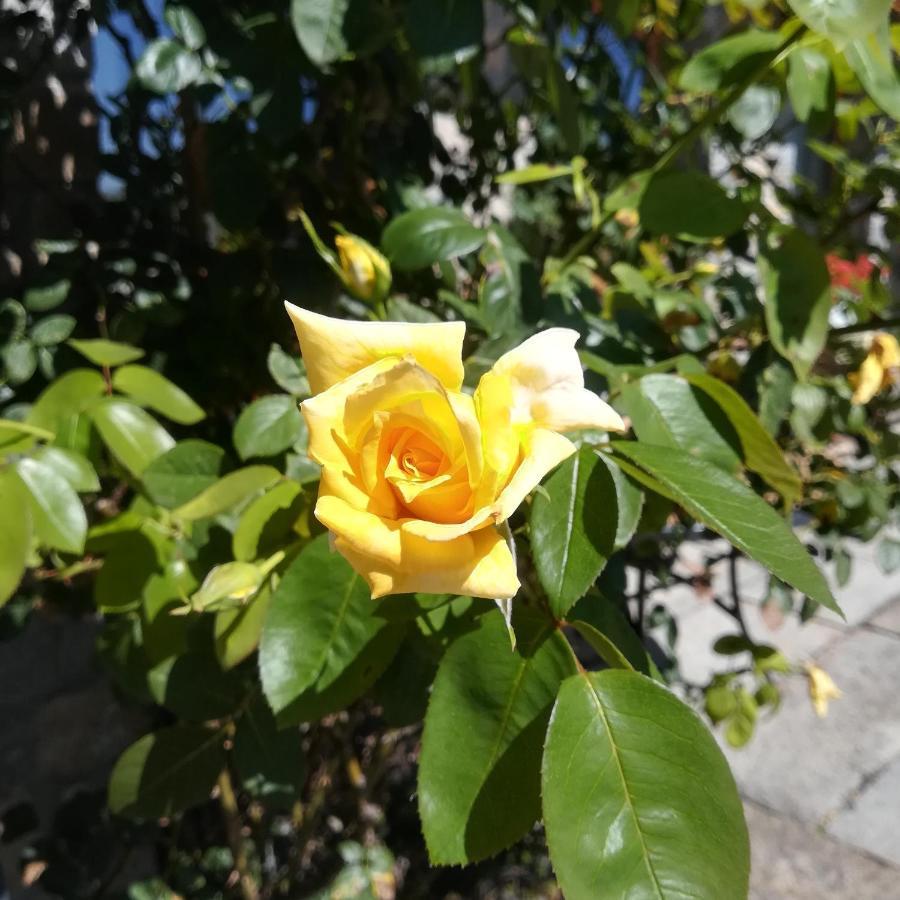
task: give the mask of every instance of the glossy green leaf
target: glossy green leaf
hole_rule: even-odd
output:
[[[437,262],[473,252],[481,246],[486,236],[484,231],[471,224],[463,212],[449,207],[428,207],[410,210],[393,219],[384,232],[382,238],[382,248],[394,267],[400,270],[412,270],[425,268]]]
[[[226,475],[203,490],[187,502],[176,508],[173,514],[179,518],[190,521],[217,516],[245,501],[258,492],[270,487],[282,477],[280,472],[272,466],[262,465],[254,465],[239,469]]]
[[[278,345],[273,343],[270,348],[267,358],[267,366],[270,374],[279,387],[296,397],[304,398],[308,396],[310,392],[309,383],[305,373],[305,367],[301,359],[288,353]]]
[[[778,32],[750,29],[718,41],[691,55],[679,78],[679,87],[685,90],[699,92],[711,92],[737,83],[748,73],[758,67],[766,58],[773,57],[783,39]]]
[[[31,339],[37,346],[50,346],[60,343],[68,338],[76,326],[76,319],[68,315],[61,314],[46,317],[35,324],[31,331]]]
[[[579,116],[579,94],[575,85],[568,80],[562,66],[552,55],[548,53],[546,78],[547,96],[567,152],[574,155],[582,151],[582,137]]]
[[[134,73],[141,85],[149,90],[162,94],[182,91],[197,81],[202,71],[202,63],[199,56],[178,41],[167,38],[160,38],[151,42],[146,48],[135,66]]]
[[[169,816],[206,801],[225,763],[222,732],[208,730],[199,726],[179,724],[145,736],[126,749],[113,768],[109,784],[109,805],[112,812],[137,818],[155,818]]]
[[[137,404],[149,407],[173,421],[183,424],[195,424],[205,417],[204,411],[183,390],[156,371],[147,367],[138,365],[124,365],[113,374],[112,384],[115,389],[131,397]]]
[[[55,433],[70,425],[72,420],[96,403],[106,390],[104,379],[100,373],[92,369],[82,368],[71,370],[62,375],[49,385],[38,397],[27,416],[28,423],[47,429]]]
[[[663,687],[634,671],[609,670],[575,675],[562,685],[549,727],[542,769],[543,814],[551,860],[561,887],[568,900],[594,900],[599,897],[702,897],[741,900],[747,896],[749,873],[749,841],[740,798],[725,759],[712,736],[694,712]]]
[[[216,655],[223,669],[231,669],[248,657],[258,646],[264,621],[271,595],[268,586],[264,585],[255,596],[243,605],[235,609],[223,609],[215,614],[214,637]]]
[[[235,560],[251,561],[257,559],[267,551],[265,533],[270,530],[277,531],[283,534],[292,525],[291,516],[295,521],[298,510],[295,502],[301,493],[301,487],[296,481],[282,481],[252,501],[243,512],[234,533],[232,544]],[[260,553],[261,542],[264,546]]]
[[[130,345],[103,339],[84,339],[80,340],[72,339],[67,343],[91,362],[100,366],[113,367],[136,361],[145,355],[143,351]]]
[[[830,62],[826,55],[813,47],[800,46],[794,49],[789,56],[789,66],[786,84],[791,104],[798,119],[803,122],[811,122],[814,126],[832,120],[835,95],[834,79]]]
[[[32,458],[22,458],[15,465],[15,471],[27,490],[30,504],[34,532],[41,545],[74,554],[82,554],[87,532],[87,516],[78,495],[63,476],[48,464]]]
[[[788,525],[777,512],[748,487],[715,466],[680,450],[640,443],[615,441],[612,445],[617,457],[623,456],[648,473],[665,495],[679,503],[689,514],[721,535],[739,549],[814,601],[841,613],[822,573]]]
[[[90,461],[83,455],[74,451],[52,446],[47,446],[39,449],[32,455],[33,459],[51,468],[56,474],[60,476],[77,492],[94,492],[100,490],[100,483],[96,472]]]
[[[648,375],[625,387],[621,394],[621,406],[631,419],[633,429],[642,442],[679,448],[699,458],[705,459],[726,471],[736,473],[740,466],[738,451],[739,441],[733,428],[719,407],[700,391],[694,389],[683,376],[657,373]]]
[[[178,443],[165,453],[156,458],[144,469],[141,478],[148,495],[154,503],[169,509],[185,504],[201,492],[218,482],[226,453],[221,447],[201,440],[189,439]]]
[[[140,477],[149,464],[174,446],[175,442],[171,436],[158,422],[142,409],[129,402],[109,397],[99,402],[90,409],[90,416],[102,439],[114,457],[133,475]]]
[[[590,590],[569,613],[568,619],[583,635],[607,664],[621,668],[628,667],[661,681],[662,677],[644,645],[629,621],[610,599],[595,590]],[[584,629],[586,624],[616,650],[608,659],[606,643],[596,642],[592,633]],[[619,656],[623,657],[628,666],[622,665]]]
[[[739,438],[743,457],[747,468],[759,474],[764,480],[781,493],[789,504],[799,499],[802,491],[802,484],[798,475],[786,460],[783,452],[741,396],[727,384],[707,374],[685,375],[687,381],[713,399],[727,416]]]
[[[584,447],[560,465],[533,499],[530,516],[530,533],[534,562],[554,615],[561,618],[585,592],[597,576],[613,551],[618,523],[616,487],[609,469],[592,448]]]
[[[275,801],[290,802],[301,788],[305,779],[306,767],[302,749],[300,733],[296,727],[279,730],[275,718],[263,699],[259,696],[246,709],[239,718],[235,733],[232,753],[235,767],[241,779],[243,788],[253,797]]]
[[[894,62],[889,21],[886,17],[874,31],[849,42],[844,49],[845,58],[870,96],[878,105],[895,120],[900,119],[900,76]]]
[[[627,545],[637,529],[640,519],[644,502],[644,493],[636,484],[627,478],[620,468],[608,460],[606,456],[600,455],[601,461],[607,466],[613,481],[616,497],[617,521],[617,528],[615,538],[615,549],[621,549]]]
[[[35,348],[32,342],[28,340],[13,340],[3,346],[0,352],[6,379],[13,384],[22,384],[28,381],[36,371],[37,359]]]
[[[626,656],[606,634],[589,623],[580,620],[576,620],[570,623],[592,647],[609,667],[634,671],[634,668]]]
[[[311,62],[320,67],[327,65],[337,60],[347,52],[347,46],[344,34],[344,20],[350,5],[350,0],[290,0],[291,20],[298,41]]]
[[[747,210],[739,199],[729,197],[720,184],[708,176],[696,171],[661,173],[650,180],[640,199],[639,212],[641,225],[652,234],[679,236],[691,240],[706,240],[730,235],[741,228],[747,216]]]
[[[24,573],[31,547],[32,527],[31,505],[26,490],[11,468],[2,468],[0,472],[0,507],[3,511],[0,521],[0,608],[4,605],[14,593]]]
[[[223,670],[211,650],[205,647],[164,660],[152,668],[148,675],[148,685],[155,701],[173,712],[182,719],[199,722],[219,719],[235,711],[243,699],[245,692],[242,680],[236,672]]]
[[[760,277],[765,297],[765,317],[770,338],[778,353],[792,364],[799,377],[804,378],[824,348],[828,330],[828,318],[831,307],[831,285],[824,254],[818,245],[802,231],[793,228],[774,238],[775,246],[762,244],[758,260]]]
[[[809,28],[834,40],[837,49],[843,49],[845,42],[855,38],[862,38],[873,32],[888,19],[891,7],[891,0],[789,0],[789,5],[792,10]]]
[[[372,601],[368,586],[341,556],[330,551],[328,535],[320,535],[303,549],[284,573],[272,596],[264,625],[259,654],[259,669],[264,693],[280,722],[295,721],[297,712],[293,707],[306,693],[323,694],[358,658],[365,663],[369,647],[388,624],[378,613],[378,605]],[[360,693],[372,683],[382,670],[362,674]]]
[[[463,864],[492,856],[522,837],[540,815],[540,751],[553,702],[561,682],[575,671],[575,663],[563,636],[546,620],[535,620],[524,614],[516,617],[517,650],[511,650],[504,618],[498,610],[479,617],[476,628],[456,639],[443,658],[434,685],[425,721],[418,781],[419,810],[429,855],[433,864]]]
[[[25,307],[34,312],[42,312],[55,308],[65,301],[71,288],[71,283],[67,278],[50,284],[31,287],[24,292],[23,301]]]
[[[234,427],[233,438],[235,446],[241,459],[246,460],[252,457],[268,457],[276,455],[286,450],[299,440],[305,432],[305,425],[295,398],[287,395],[273,395],[258,399],[245,408],[241,413]]]
[[[176,36],[190,49],[196,50],[202,47],[206,41],[205,29],[195,13],[187,5],[177,4],[166,4],[164,19]]]

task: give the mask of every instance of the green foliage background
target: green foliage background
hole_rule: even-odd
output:
[[[727,765],[691,703],[737,747],[751,738],[757,716],[777,710],[780,684],[801,670],[745,624],[736,567],[745,555],[772,573],[763,608],[770,622],[837,606],[819,564],[841,585],[850,577],[849,539],[873,541],[885,575],[899,568],[896,381],[891,371],[868,403],[854,402],[855,377],[876,332],[898,332],[889,249],[898,232],[900,86],[892,55],[899,38],[887,3],[644,3],[296,0],[289,4],[199,1],[167,7],[161,20],[139,2],[56,4],[49,20],[29,8],[16,13],[18,69],[2,87],[4,151],[21,160],[28,80],[63,69],[52,48],[61,34],[83,43],[94,20],[120,45],[131,76],[106,110],[112,151],[76,158],[107,185],[64,201],[65,216],[41,233],[15,233],[8,216],[1,225],[16,263],[0,304],[0,602],[6,639],[23,640],[29,616],[99,616],[98,654],[123,703],[145,711],[148,733],[126,749],[110,775],[108,805],[83,810],[89,853],[46,823],[27,853],[43,862],[41,886],[62,896],[345,897],[554,896],[554,872],[567,896],[745,896],[749,861],[740,804]],[[531,332],[556,324],[577,329],[588,383],[629,419],[627,440],[582,433],[579,453],[554,472],[512,521],[525,586],[513,612],[514,649],[502,614],[489,601],[419,595],[371,602],[363,583],[329,547],[312,513],[318,476],[297,404],[310,392],[282,300],[342,317],[467,321],[467,385]],[[734,664],[707,684],[689,684],[678,673],[677,622],[658,592],[682,582],[711,597],[735,622],[715,647]],[[343,232],[361,237],[389,261],[393,281],[364,303],[330,247]],[[122,881],[127,859],[148,846],[159,864],[152,880]],[[786,141],[803,163],[788,182],[777,168]],[[676,812],[677,826],[664,833],[652,826],[660,808]],[[687,575],[678,557],[689,543],[703,564]],[[604,839],[614,826],[624,835],[621,852]]]

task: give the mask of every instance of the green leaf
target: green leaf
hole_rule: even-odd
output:
[[[66,343],[91,362],[99,366],[113,367],[132,362],[143,357],[144,352],[140,349],[127,344],[115,342],[104,339],[86,339],[80,340],[72,339]]]
[[[754,70],[768,57],[773,57],[782,42],[782,36],[776,31],[765,31],[750,29],[733,36],[722,39],[692,55],[682,71],[678,83],[682,90],[701,92],[711,92],[737,83],[749,73]]]
[[[112,383],[115,389],[130,396],[136,403],[150,408],[172,420],[181,424],[195,424],[205,417],[204,411],[184,391],[155,370],[140,365],[125,365],[114,373]]]
[[[418,780],[419,810],[431,864],[463,864],[493,855],[519,839],[540,816],[540,755],[551,707],[561,682],[575,670],[574,659],[561,634],[547,620],[537,621],[526,614],[516,615],[515,628],[518,638],[517,650],[511,651],[505,621],[498,610],[479,617],[476,628],[458,638],[446,652],[436,677],[426,716]]]
[[[322,695],[358,659],[367,664],[368,649],[388,623],[377,615],[378,607],[371,599],[367,585],[343,558],[330,550],[328,535],[321,535],[305,546],[285,572],[273,595],[264,625],[259,654],[259,669],[264,693],[280,722],[298,721],[305,694]],[[358,688],[360,694],[372,684],[382,670],[374,666],[373,671],[363,671]]]
[[[25,570],[31,548],[32,526],[31,506],[26,490],[11,468],[2,468],[0,472],[0,507],[3,511],[0,521],[0,608],[14,595]]]
[[[216,655],[222,668],[227,670],[233,668],[245,659],[257,648],[271,595],[268,588],[265,584],[246,604],[236,609],[225,609],[215,613],[214,634]]]
[[[267,531],[277,531],[280,538],[296,520],[299,510],[295,501],[301,493],[301,487],[296,481],[283,481],[252,501],[243,512],[234,533],[232,544],[235,560],[253,561],[266,553],[268,541],[263,539]],[[262,543],[263,550],[259,551]]]
[[[571,624],[588,642],[609,667],[634,671],[634,668],[626,656],[607,635],[587,622],[575,620]]]
[[[499,184],[508,184],[519,185],[545,181],[561,177],[571,176],[574,170],[573,165],[552,165],[544,163],[539,163],[504,173],[496,177],[495,181]]]
[[[551,861],[567,900],[594,900],[598,897],[713,897],[740,900],[748,895],[749,841],[738,791],[723,754],[698,716],[663,687],[635,672],[610,670],[573,676],[564,683],[553,711],[542,766],[543,813]]]
[[[683,506],[689,514],[721,535],[739,549],[811,599],[839,613],[839,608],[821,572],[787,524],[778,513],[748,487],[714,466],[679,450],[640,443],[615,441],[611,443],[617,457],[623,456],[650,474],[661,488],[663,494]],[[632,467],[626,467],[626,472],[637,474]]]
[[[220,515],[259,492],[271,486],[282,477],[280,472],[273,467],[265,465],[256,465],[242,468],[230,473],[212,484],[187,502],[176,508],[173,513],[175,517],[188,521],[193,521]]]
[[[47,429],[55,433],[70,425],[72,421],[104,395],[106,388],[102,375],[97,371],[85,368],[72,370],[62,375],[48,386],[39,396],[29,412],[27,420],[30,424]]]
[[[312,63],[319,67],[325,66],[337,60],[348,51],[344,34],[344,22],[351,0],[291,0],[291,19],[295,33],[302,48]]]
[[[728,420],[716,404],[698,390],[694,389],[683,376],[664,374],[650,374],[625,387],[621,394],[621,405],[632,421],[632,426],[640,441],[652,444],[679,448],[696,457],[706,460],[731,473],[736,473],[740,466],[740,460],[736,449],[739,445],[738,438]]]
[[[601,636],[615,648],[616,654],[621,655],[628,662],[628,667],[661,681],[662,677],[649,655],[640,638],[624,615],[611,600],[595,590],[591,590],[575,606],[570,612],[569,619],[572,625],[579,630],[608,665],[615,665],[620,668],[626,668],[609,660],[602,647],[593,640],[591,635],[582,629],[582,625],[587,625]]]
[[[302,787],[305,779],[306,769],[299,730],[295,727],[279,731],[275,718],[260,696],[246,708],[238,721],[234,737],[233,760],[244,789],[253,797],[289,803]]]
[[[295,399],[287,395],[273,395],[257,399],[242,411],[234,427],[233,438],[235,446],[242,460],[254,457],[267,457],[277,455],[290,447],[301,438],[305,431],[304,422]]]
[[[602,569],[614,549],[618,520],[616,487],[609,469],[592,448],[585,447],[561,464],[535,496],[531,506],[530,529],[533,559],[554,615],[561,619],[573,604],[583,595]]]
[[[218,605],[225,607],[238,606],[254,594],[259,588],[264,575],[260,568],[250,562],[230,561],[213,567],[206,575],[201,585],[191,596],[191,604],[195,610],[209,610]],[[226,604],[222,601],[233,601]]]
[[[876,553],[876,557],[879,568],[886,575],[892,575],[900,566],[900,540],[890,537],[885,537],[879,544]]]
[[[310,391],[308,379],[305,374],[305,367],[301,359],[293,356],[284,351],[279,345],[272,343],[267,359],[267,367],[273,379],[282,389],[296,397],[304,398],[309,396]]]
[[[71,488],[77,492],[94,492],[100,490],[100,483],[96,472],[90,461],[83,455],[74,451],[56,447],[48,446],[40,449],[33,454],[33,459],[49,467],[69,484]]]
[[[741,396],[727,384],[707,374],[694,374],[683,376],[691,385],[703,391],[716,402],[728,418],[739,438],[743,457],[747,468],[759,474],[767,483],[780,492],[789,505],[798,500],[802,492],[802,483],[799,476],[786,460],[782,451]]]
[[[174,33],[189,49],[196,50],[200,49],[206,42],[206,32],[196,14],[187,6],[183,5],[166,5],[164,19]]]
[[[895,119],[900,119],[900,77],[894,64],[889,21],[885,19],[874,32],[850,41],[844,49],[845,58],[859,79],[866,91],[879,107]]]
[[[199,722],[219,719],[232,713],[243,699],[244,691],[242,679],[235,671],[222,671],[211,650],[203,649],[168,658],[151,669],[148,675],[148,685],[155,701],[169,709],[182,719]]]
[[[159,38],[149,43],[136,65],[134,71],[135,76],[142,86],[159,94],[176,93],[191,85],[198,80],[202,71],[202,61],[198,55],[177,41],[166,38]]]
[[[51,284],[32,287],[25,291],[23,297],[24,307],[33,312],[43,312],[54,308],[64,302],[70,291],[71,283],[67,278]]]
[[[823,252],[817,244],[800,230],[792,228],[780,235],[775,246],[761,244],[758,260],[759,272],[765,298],[765,317],[770,338],[777,352],[791,363],[800,378],[805,378],[824,347],[828,331],[828,318],[831,307],[830,280]]]
[[[113,813],[139,818],[168,817],[207,800],[225,763],[222,731],[210,731],[199,726],[179,724],[145,736],[125,750],[112,771],[109,784],[109,806]]]
[[[79,555],[83,552],[87,529],[87,517],[78,495],[63,476],[49,465],[32,458],[24,458],[15,463],[15,470],[28,492],[34,529],[40,545]]]
[[[636,531],[640,520],[644,502],[644,493],[631,481],[627,478],[620,468],[601,455],[600,459],[607,467],[613,480],[616,496],[617,520],[617,529],[615,539],[615,549],[621,549],[627,545]]]
[[[578,104],[578,91],[568,80],[562,67],[553,55],[548,53],[546,80],[548,100],[565,145],[567,152],[574,155],[580,153],[582,148],[582,140]]]
[[[411,0],[405,11],[406,30],[411,46],[419,57],[425,58],[445,56],[451,54],[470,54],[480,47],[484,28],[483,3],[479,0]]]
[[[151,462],[174,446],[175,441],[162,426],[142,409],[129,402],[113,398],[106,398],[91,408],[90,416],[102,439],[114,457],[132,474],[139,477]]]
[[[837,49],[842,50],[847,41],[856,38],[863,38],[874,31],[889,19],[891,4],[890,0],[789,0],[789,5],[796,15],[811,29],[832,39]]]
[[[639,213],[642,226],[652,234],[677,236],[690,240],[706,240],[730,235],[741,228],[747,216],[747,210],[739,199],[729,197],[719,183],[708,176],[696,171],[661,173],[650,180],[640,200]]]
[[[817,130],[822,130],[819,124],[829,122],[833,117],[835,88],[831,65],[826,55],[814,48],[801,46],[794,49],[789,56],[789,67],[786,82],[788,95],[795,114],[800,121],[813,123]]]
[[[746,89],[736,101],[729,107],[726,117],[733,127],[746,139],[750,141],[758,140],[770,130],[778,117],[781,107],[781,95],[778,89],[765,85],[752,85]]]
[[[148,495],[153,502],[168,509],[183,505],[219,480],[226,452],[216,445],[200,440],[189,439],[178,443],[165,453],[155,459],[144,469],[141,478]]]
[[[37,359],[34,344],[28,340],[15,340],[6,344],[0,352],[5,370],[5,378],[13,384],[22,384],[28,381],[36,371]]]
[[[50,346],[60,343],[68,338],[77,323],[74,317],[60,314],[47,317],[36,323],[31,330],[31,339],[37,346]]]
[[[447,207],[429,207],[410,210],[391,221],[382,236],[382,248],[393,266],[400,270],[412,270],[425,268],[437,262],[449,259],[475,251],[482,245],[486,236],[485,232],[471,224],[461,211]]]

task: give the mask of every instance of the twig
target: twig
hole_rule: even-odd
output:
[[[218,779],[219,795],[228,841],[232,854],[235,869],[238,873],[241,892],[243,900],[258,900],[259,896],[258,886],[250,870],[246,844],[242,831],[242,822],[229,771],[226,766],[220,774]]]

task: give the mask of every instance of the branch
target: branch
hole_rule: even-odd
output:
[[[232,854],[235,870],[238,874],[240,887],[243,900],[259,900],[259,890],[255,880],[250,871],[248,855],[246,849],[246,842],[242,833],[242,822],[229,771],[226,766],[219,775],[218,782],[220,801],[228,841]]]

